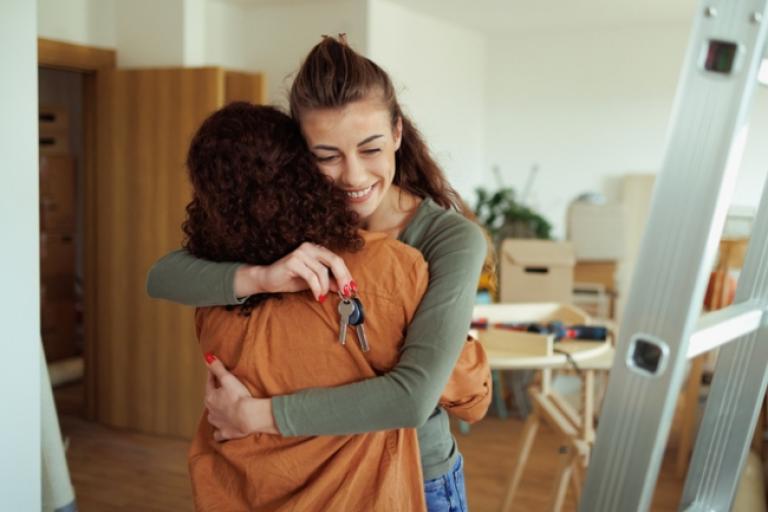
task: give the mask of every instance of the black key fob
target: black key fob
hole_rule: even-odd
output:
[[[350,325],[355,326],[359,325],[363,323],[365,319],[364,309],[362,303],[357,297],[351,299],[355,305],[355,311],[350,317],[349,321]]]

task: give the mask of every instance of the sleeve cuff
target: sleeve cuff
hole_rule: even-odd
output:
[[[295,436],[297,435],[291,425],[286,413],[286,396],[277,396],[272,398],[272,412],[275,423],[280,434],[284,436]]]
[[[235,275],[241,264],[231,264],[227,270],[224,282],[223,296],[225,299],[225,304],[232,305],[236,305],[243,304],[249,297],[235,297],[234,286]]]

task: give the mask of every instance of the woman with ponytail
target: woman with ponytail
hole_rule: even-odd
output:
[[[465,343],[480,274],[486,260],[487,244],[483,232],[430,154],[421,135],[399,106],[391,79],[378,65],[352,50],[343,39],[326,37],[310,51],[295,79],[290,92],[290,108],[319,169],[346,193],[349,208],[358,215],[365,230],[389,235],[420,251],[429,265],[428,288],[408,328],[398,363],[388,372],[366,380],[331,388],[316,388],[270,398],[254,398],[241,387],[220,365],[215,370],[222,386],[205,398],[217,440],[237,439],[255,432],[288,436],[341,435],[411,427],[417,428],[428,511],[466,510],[462,459],[449,428],[448,416],[438,402]],[[156,263],[147,278],[150,296],[198,306],[236,304],[259,293],[298,291],[309,288],[319,302],[329,292],[354,290],[357,286],[342,259],[324,247],[302,247],[271,265],[252,265],[203,261],[182,250],[171,253]]]

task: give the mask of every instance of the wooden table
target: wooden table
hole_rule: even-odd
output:
[[[542,374],[541,382],[530,390],[534,410],[527,418],[522,435],[521,446],[513,472],[510,478],[502,508],[504,512],[510,509],[540,423],[545,421],[558,432],[563,441],[560,451],[561,466],[552,497],[550,511],[560,511],[570,483],[577,499],[580,494],[582,475],[587,466],[594,441],[595,377],[597,372],[610,370],[615,350],[609,341],[567,341],[556,343],[552,336],[499,329],[489,329],[474,332],[483,344],[488,356],[491,368],[495,370],[540,370]],[[575,307],[556,304],[501,304],[475,307],[475,319],[483,318],[493,322],[519,322],[524,320],[544,322],[559,320],[569,324],[590,323],[589,317]],[[551,386],[552,371],[574,369],[574,361],[578,368],[583,382],[581,411],[577,410],[563,399]]]

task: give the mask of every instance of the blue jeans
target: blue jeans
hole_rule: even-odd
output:
[[[468,510],[464,478],[463,458],[460,453],[452,470],[447,474],[432,480],[428,480],[424,482],[425,495],[428,512],[467,512]]]

